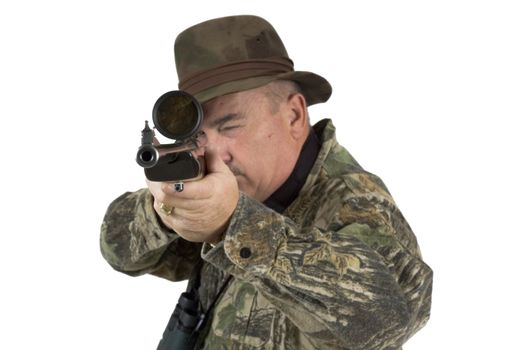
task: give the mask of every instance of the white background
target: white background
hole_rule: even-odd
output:
[[[0,32],[1,202],[0,349],[154,349],[184,283],[175,284],[150,276],[132,278],[113,271],[99,254],[99,227],[108,203],[123,192],[145,186],[141,169],[133,162],[144,120],[149,118],[154,101],[160,94],[178,87],[172,53],[174,37],[186,27],[211,18],[235,14],[255,14],[267,18],[279,32],[297,69],[314,71],[330,81],[335,92],[328,103],[310,108],[313,121],[330,116],[337,127],[337,137],[366,169],[381,176],[416,233],[426,261],[435,271],[432,317],[427,326],[409,341],[404,349],[524,349],[525,304],[524,267],[525,204],[524,169],[526,98],[526,10],[521,1],[314,1],[310,2],[262,1],[19,1],[3,1],[0,6]]]

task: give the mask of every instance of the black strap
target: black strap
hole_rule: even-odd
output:
[[[209,306],[205,313],[200,312],[199,317],[200,319],[197,324],[193,332],[194,333],[199,332],[203,327],[206,323],[210,316],[211,312],[219,298],[223,293],[231,279],[233,275],[229,275],[227,279],[223,283],[220,288],[218,292],[215,296],[212,302]],[[198,301],[199,297],[198,290],[200,286],[201,272],[204,263],[202,259],[200,259],[198,264],[196,264],[195,270],[197,270],[194,276],[194,279],[189,287],[189,292],[193,294]],[[203,304],[199,303],[200,307]]]
[[[223,293],[232,277],[232,275],[229,275],[228,277],[222,285],[219,291],[210,305],[205,313],[203,318],[196,328],[196,331],[200,331],[202,328],[206,323],[215,305],[219,298]]]
[[[188,286],[187,289],[188,292],[193,293],[197,296],[198,296],[198,290],[200,286],[201,270],[204,264],[204,263],[203,259],[199,259],[197,263],[194,267],[193,274],[192,272],[193,280],[190,281]]]

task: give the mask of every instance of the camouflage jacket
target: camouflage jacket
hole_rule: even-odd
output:
[[[150,273],[175,281],[189,279],[198,259],[204,259],[201,275],[200,300],[206,310],[229,275],[233,277],[214,307],[211,318],[201,335],[199,349],[400,349],[403,343],[427,322],[430,313],[432,281],[432,271],[422,260],[415,236],[380,179],[376,176],[363,170],[348,152],[337,143],[333,124],[326,119],[313,127],[323,143],[316,161],[296,200],[281,215],[242,193],[222,242],[214,247],[207,244],[189,243],[159,224],[152,205],[152,198],[147,189],[122,195],[110,205],[103,222],[101,236],[101,252],[114,269],[130,275]]]

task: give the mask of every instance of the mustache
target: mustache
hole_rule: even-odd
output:
[[[225,164],[227,165],[232,173],[236,176],[244,176],[244,172],[243,172],[237,167],[233,164],[229,163]]]

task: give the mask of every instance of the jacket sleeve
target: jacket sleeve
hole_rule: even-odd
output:
[[[311,227],[300,227],[288,217],[279,214],[245,195],[241,195],[239,202],[223,241],[215,247],[204,245],[202,254],[205,260],[240,279],[250,281],[277,308],[284,313],[317,347],[338,349],[342,348],[363,349],[397,349],[413,334],[424,325],[429,317],[432,285],[432,271],[422,260],[413,233],[388,194],[369,192],[355,193],[349,192],[330,205],[330,211],[320,203],[315,212],[319,217]]]
[[[200,258],[201,244],[189,242],[181,238],[173,231],[165,227],[158,219],[153,207],[153,198],[147,188],[132,193],[128,192],[113,201],[108,208],[101,227],[100,246],[102,255],[115,270],[134,276],[150,273],[174,281],[189,279],[196,261]]]

